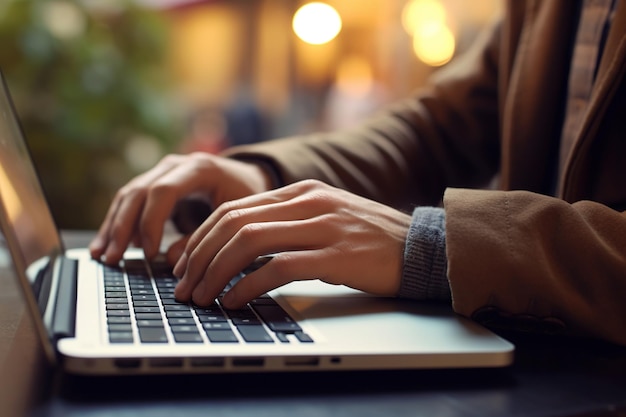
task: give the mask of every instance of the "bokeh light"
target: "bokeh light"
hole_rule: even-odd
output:
[[[327,4],[319,2],[313,2],[305,5],[298,9],[294,15],[292,23],[293,30],[300,39],[307,43],[317,45],[328,43],[338,35],[342,27],[342,21],[340,15],[334,8]]]
[[[450,61],[455,52],[455,38],[451,31],[445,24],[434,22],[423,26],[416,31],[413,36],[413,48],[415,53],[419,59],[428,65],[433,66],[440,66]]]
[[[443,5],[437,0],[412,0],[407,2],[402,12],[402,23],[403,27],[408,34],[412,36],[416,30],[423,26],[434,22],[441,23],[446,23],[446,11]]]
[[[406,32],[410,34],[413,38],[413,49],[415,54],[421,61],[430,66],[440,66],[450,61],[455,52],[456,42],[455,37],[448,24],[448,17],[445,9],[442,3],[438,0],[411,0],[404,7],[402,13],[402,24]]]
[[[369,94],[373,86],[373,77],[371,65],[365,58],[358,56],[350,56],[343,59],[337,68],[336,79],[337,88],[344,94],[354,97],[364,97]]]
[[[47,27],[51,34],[60,39],[65,40],[77,38],[84,34],[87,24],[86,17],[82,11],[74,4],[68,1],[51,1],[44,4],[44,8],[42,12],[42,18],[44,23]]]

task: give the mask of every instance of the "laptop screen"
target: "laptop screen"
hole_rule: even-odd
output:
[[[17,268],[23,269],[32,285],[36,285],[42,268],[52,256],[62,252],[62,244],[57,229],[44,196],[19,124],[17,120],[4,77],[0,72],[0,206],[5,237],[9,243]]]

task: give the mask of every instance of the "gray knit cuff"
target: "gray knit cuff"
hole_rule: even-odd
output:
[[[422,300],[434,300],[447,301],[451,300],[450,286],[447,277],[447,265],[445,231],[445,209],[434,207],[418,207],[413,211],[412,221],[406,241],[404,256],[403,274],[398,297]]]

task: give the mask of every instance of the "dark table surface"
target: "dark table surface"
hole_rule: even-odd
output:
[[[2,366],[0,381],[0,416],[149,416],[153,417],[196,416],[344,416],[348,417],[383,416],[527,416],[626,417],[626,348],[599,342],[523,335],[506,335],[517,347],[515,362],[511,367],[500,369],[352,372],[314,372],[308,373],[117,377],[87,377],[64,374],[46,363],[12,275],[6,256],[0,253],[0,359]],[[91,233],[71,231],[63,234],[69,248],[87,243]]]

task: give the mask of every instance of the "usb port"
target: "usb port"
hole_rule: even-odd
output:
[[[295,357],[291,358],[286,358],[284,362],[286,366],[315,366],[319,365],[319,358],[317,357]]]
[[[262,367],[264,364],[264,359],[262,358],[234,358],[232,362],[233,366],[238,367]]]

